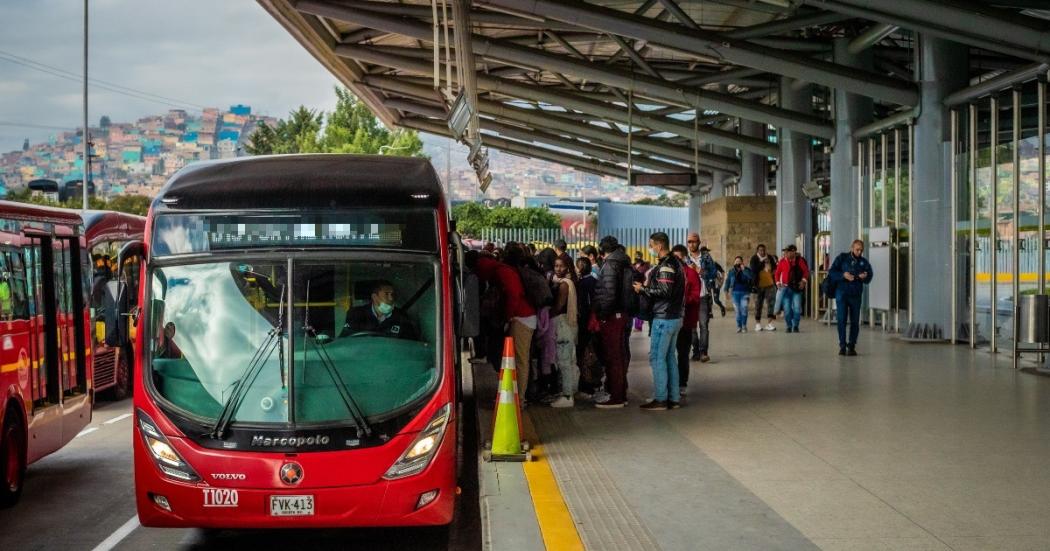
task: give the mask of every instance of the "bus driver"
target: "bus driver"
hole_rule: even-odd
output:
[[[381,280],[376,282],[372,288],[371,303],[352,308],[347,312],[346,323],[339,337],[349,336],[359,333],[372,333],[380,336],[413,340],[418,339],[418,332],[406,313],[401,309],[394,306],[394,285],[388,281]]]

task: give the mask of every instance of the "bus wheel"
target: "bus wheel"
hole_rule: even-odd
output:
[[[110,396],[113,400],[117,401],[125,399],[131,395],[131,382],[130,367],[127,359],[128,355],[122,351],[118,356],[118,361],[114,372],[115,383],[110,392]]]
[[[22,491],[25,475],[25,453],[26,441],[24,429],[13,407],[5,416],[5,420],[0,438],[0,457],[3,461],[3,473],[2,486],[0,486],[0,508],[12,507],[18,500]]]

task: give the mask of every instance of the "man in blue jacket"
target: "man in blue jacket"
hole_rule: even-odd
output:
[[[853,240],[850,252],[842,253],[836,258],[829,271],[828,276],[835,285],[835,297],[837,308],[837,320],[840,349],[839,355],[857,356],[856,343],[859,331],[861,305],[864,287],[872,281],[873,271],[870,262],[863,256],[864,244],[862,240]],[[848,340],[846,332],[847,320],[850,326]]]

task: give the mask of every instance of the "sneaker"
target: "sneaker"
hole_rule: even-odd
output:
[[[555,408],[569,408],[574,407],[574,398],[567,396],[560,396],[550,404],[550,407]]]
[[[857,356],[858,354],[854,346],[850,346],[847,351],[847,355],[850,356]]]
[[[682,396],[686,396],[688,393],[688,391],[687,386],[680,386],[679,388],[681,397]]]
[[[704,355],[701,355],[700,360],[702,363],[706,363],[710,361],[710,357],[706,354],[702,354]]]
[[[761,332],[763,329],[762,325],[760,323],[756,323],[755,327],[755,331],[757,332]]]
[[[580,392],[575,393],[574,398],[575,400],[588,401],[594,401],[594,394],[588,393],[582,391],[578,391]]]
[[[736,331],[737,334],[743,333],[743,328],[738,327]]]
[[[549,405],[555,401],[560,397],[554,394],[549,394],[541,397],[538,401],[543,404]]]
[[[670,410],[679,409],[681,406],[679,402],[672,401],[668,401],[667,404],[667,409]]]
[[[611,395],[607,392],[603,390],[597,390],[593,395],[593,401],[597,403],[603,403],[607,402],[611,399]]]
[[[666,411],[668,408],[668,403],[664,401],[651,400],[641,405],[640,409],[647,411]]]
[[[701,359],[701,355],[697,353],[698,354],[693,354],[690,359],[692,360],[690,361],[700,361]]]
[[[614,409],[623,408],[626,406],[626,402],[618,402],[607,401],[603,402],[595,403],[595,407],[601,409]]]
[[[771,323],[770,323],[766,325],[765,330],[770,331],[776,331],[776,326]]]
[[[838,355],[843,356],[847,355],[847,348],[845,347],[840,347],[838,354]]]

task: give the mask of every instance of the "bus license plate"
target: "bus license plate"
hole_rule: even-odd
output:
[[[289,495],[285,496],[270,496],[270,508],[271,516],[310,516],[314,515],[314,497],[311,495]]]

